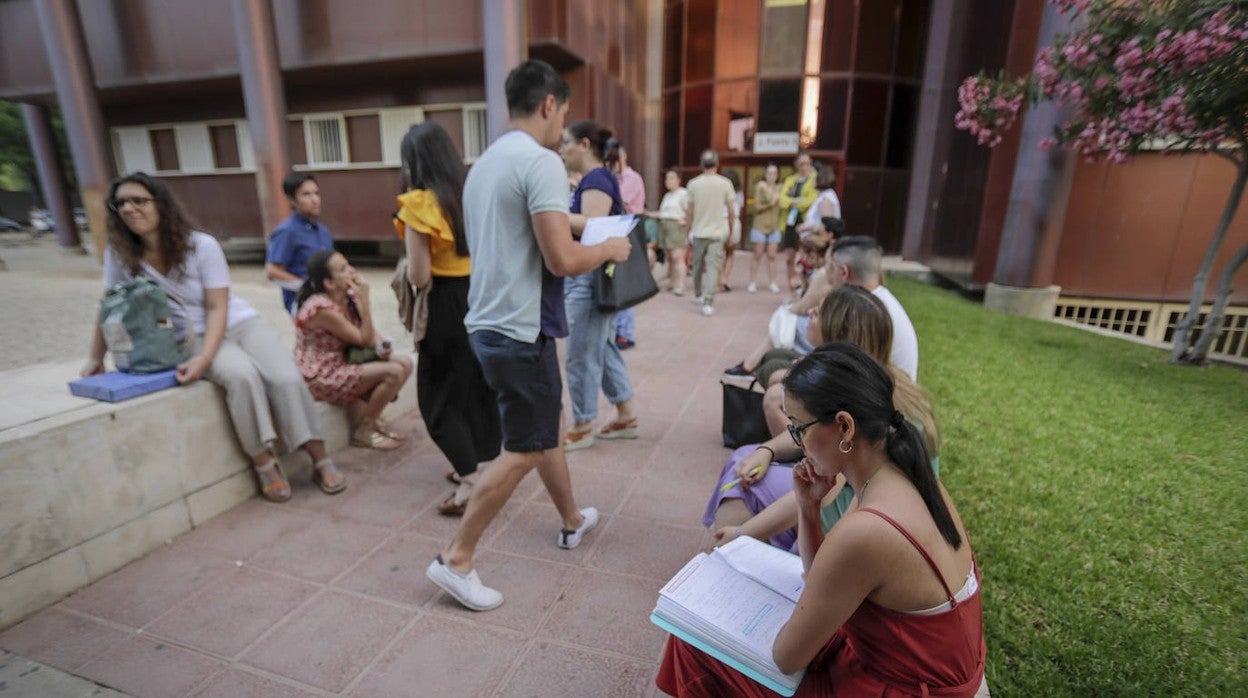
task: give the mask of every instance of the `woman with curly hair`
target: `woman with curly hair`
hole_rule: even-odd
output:
[[[106,289],[137,276],[148,277],[179,303],[170,304],[176,328],[194,334],[196,349],[191,357],[176,367],[176,380],[183,385],[205,377],[225,389],[228,409],[237,436],[256,473],[263,497],[275,501],[289,500],[291,488],[280,468],[273,449],[279,436],[286,449],[302,448],[314,462],[313,479],[329,495],[346,489],[346,480],[326,453],[319,411],[287,348],[251,305],[229,291],[229,269],[219,243],[209,234],[195,230],[165,184],[139,171],[115,180],[109,190],[108,245],[105,251],[103,281]],[[95,326],[88,360],[80,373],[84,376],[102,373],[106,346],[98,321]]]

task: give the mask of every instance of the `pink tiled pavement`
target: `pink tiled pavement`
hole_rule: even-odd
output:
[[[663,293],[637,309],[637,347],[625,352],[641,420],[638,440],[600,442],[588,450],[567,454],[578,504],[600,508],[602,522],[576,551],[556,549],[556,512],[535,474],[530,474],[484,538],[476,564],[484,580],[502,591],[507,601],[494,612],[474,613],[463,609],[424,578],[424,568],[454,529],[456,521],[439,516],[433,508],[451,489],[442,477],[449,469],[414,413],[392,425],[412,435],[400,450],[387,453],[349,447],[334,456],[351,481],[347,493],[327,498],[302,477],[297,479],[293,501],[278,505],[254,498],[0,635],[0,647],[137,696],[650,696],[665,635],[647,621],[660,585],[709,540],[699,518],[728,451],[720,445],[720,373],[755,345],[780,298],[769,293],[745,294],[748,256],[738,255],[732,293],[716,296],[716,315],[706,319],[690,300]],[[614,411],[602,400],[598,420],[608,422]]]

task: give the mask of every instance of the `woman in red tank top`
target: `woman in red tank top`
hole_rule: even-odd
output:
[[[799,541],[807,582],[794,612],[773,644],[773,661],[786,673],[807,669],[797,696],[974,696],[983,681],[984,651],[978,570],[957,509],[933,475],[922,436],[892,407],[893,380],[880,365],[853,345],[838,343],[821,346],[796,364],[784,380],[789,432],[807,457],[793,469],[794,487],[800,508]],[[676,638],[670,638],[656,682],[661,690],[676,696],[770,696],[775,694],[736,671]],[[819,515],[820,502],[841,475],[856,494],[853,508],[824,536]]]

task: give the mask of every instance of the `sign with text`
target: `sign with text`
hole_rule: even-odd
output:
[[[754,135],[754,154],[796,154],[799,150],[799,132],[759,132]]]

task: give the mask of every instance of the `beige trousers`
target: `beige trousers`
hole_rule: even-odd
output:
[[[323,440],[323,429],[319,411],[289,351],[277,335],[262,319],[255,316],[228,329],[216,356],[206,373],[206,378],[225,389],[228,409],[237,436],[244,451],[251,457],[272,447],[280,432],[281,443],[289,452],[311,440]]]

